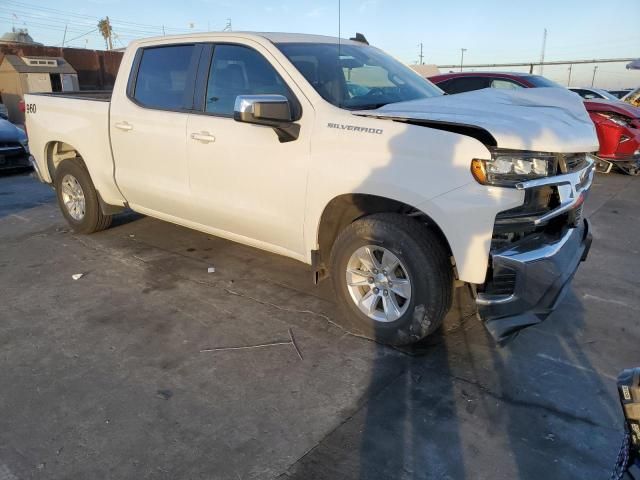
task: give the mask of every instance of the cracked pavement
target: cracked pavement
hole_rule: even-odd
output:
[[[640,365],[640,300],[637,294],[640,273],[640,180],[614,174],[597,178],[585,208],[593,223],[594,243],[588,261],[580,266],[571,291],[555,314],[542,324],[527,330],[502,349],[495,346],[474,316],[465,289],[456,290],[456,304],[441,333],[413,349],[393,350],[342,331],[329,284],[313,287],[309,269],[301,263],[132,213],[119,215],[110,230],[89,236],[73,235],[59,213],[51,190],[25,175],[0,176],[0,282],[4,302],[0,314],[0,478],[265,479],[521,479],[608,478],[621,440],[621,417],[614,381],[620,369]],[[271,343],[281,344],[251,349],[208,351],[216,348]],[[288,341],[291,328],[303,360]]]

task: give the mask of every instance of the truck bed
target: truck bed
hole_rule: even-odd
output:
[[[124,201],[114,181],[114,170],[109,137],[109,116],[111,92],[80,91],[53,93],[25,94],[26,120],[30,151],[37,163],[45,182],[53,182],[53,163],[51,146],[55,143],[66,144],[75,150],[80,157],[87,159],[86,165],[96,189],[104,201],[112,205],[119,205]]]
[[[59,92],[32,93],[29,95],[46,96],[78,99],[83,100],[88,100],[108,102],[111,100],[112,92],[111,90],[89,90],[85,91]]]

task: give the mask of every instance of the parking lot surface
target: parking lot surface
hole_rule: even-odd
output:
[[[313,287],[309,268],[294,261],[132,213],[118,215],[111,229],[88,237],[72,234],[57,208],[53,191],[26,175],[0,176],[0,386],[0,479],[143,479],[514,479],[607,479],[620,445],[622,424],[614,380],[620,369],[640,365],[640,179],[614,174],[597,177],[586,206],[595,238],[588,261],[580,267],[570,292],[557,312],[541,325],[528,329],[503,348],[496,347],[470,309],[465,289],[457,289],[457,302],[441,333],[414,349],[394,350],[342,331],[329,284]],[[216,350],[275,342],[276,346]]]

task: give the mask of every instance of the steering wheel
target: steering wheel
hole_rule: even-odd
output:
[[[366,97],[378,97],[386,95],[386,93],[384,89],[380,87],[373,87],[363,96]]]

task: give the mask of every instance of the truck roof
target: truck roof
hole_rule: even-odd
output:
[[[338,37],[320,35],[296,33],[272,32],[262,32],[235,31],[231,32],[208,32],[152,37],[133,41],[130,45],[135,45],[139,43],[152,43],[156,41],[164,43],[171,40],[182,41],[188,40],[205,41],[210,38],[215,39],[222,37],[253,39],[257,40],[262,39],[266,39],[274,43],[338,43]],[[347,39],[340,38],[340,44],[364,45],[363,43]]]

